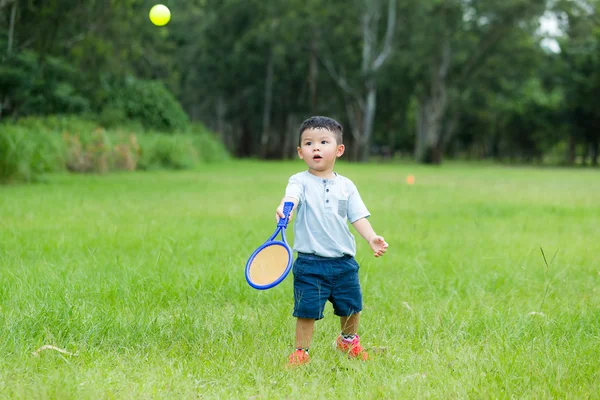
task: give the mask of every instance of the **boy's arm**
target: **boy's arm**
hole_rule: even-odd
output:
[[[367,218],[361,218],[352,223],[352,224],[359,234],[367,241],[374,252],[374,257],[379,257],[383,255],[386,251],[388,247],[388,243],[386,243],[383,237],[376,234]]]
[[[291,221],[292,215],[298,204],[299,200],[295,198],[288,196],[284,196],[280,203],[280,204],[276,210],[276,221],[279,222],[279,219],[284,217],[283,208],[285,202],[291,202],[294,204],[292,209],[290,213],[289,222]]]

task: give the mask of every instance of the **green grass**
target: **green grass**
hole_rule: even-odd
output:
[[[366,243],[357,237],[364,301],[360,332],[365,345],[387,349],[365,363],[346,359],[330,347],[340,324],[328,304],[325,319],[317,323],[309,365],[292,371],[284,367],[293,347],[294,326],[291,278],[269,291],[254,291],[245,282],[243,271],[246,258],[274,229],[274,212],[290,175],[304,168],[302,162],[266,163],[237,161],[186,172],[121,173],[104,176],[51,175],[44,184],[0,186],[0,397],[9,398],[328,398],[598,398],[600,375],[600,176],[598,171],[450,165],[440,168],[405,165],[339,165],[338,171],[354,180],[372,214],[371,224],[391,244],[387,255],[379,260],[372,257]],[[31,352],[48,343],[78,355],[68,356],[49,349],[35,357]],[[408,173],[416,174],[416,184],[410,187],[403,182]]]

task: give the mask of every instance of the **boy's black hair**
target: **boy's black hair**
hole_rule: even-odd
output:
[[[343,144],[343,128],[341,124],[335,120],[331,118],[323,116],[314,116],[305,120],[301,125],[299,129],[299,145],[301,145],[301,141],[302,135],[305,130],[312,129],[325,129],[333,133],[336,141],[337,145]]]

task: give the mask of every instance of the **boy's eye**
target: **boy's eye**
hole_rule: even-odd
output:
[[[309,145],[309,147],[312,143],[309,141],[310,142],[306,142],[305,145]]]
[[[324,140],[323,139],[321,143],[324,144],[328,143],[328,141]]]

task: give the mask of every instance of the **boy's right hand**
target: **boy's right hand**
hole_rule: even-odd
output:
[[[285,217],[283,210],[283,204],[281,204],[276,210],[276,222],[278,223],[280,219]],[[292,217],[292,213],[291,212],[288,220],[288,224],[290,222]]]

